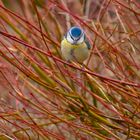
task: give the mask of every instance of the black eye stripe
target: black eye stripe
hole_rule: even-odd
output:
[[[74,40],[74,39],[70,33],[70,37]]]
[[[78,38],[77,37],[76,41],[78,41],[84,33],[83,31]],[[69,33],[70,37],[74,40],[75,40],[72,35],[70,34],[72,33]]]

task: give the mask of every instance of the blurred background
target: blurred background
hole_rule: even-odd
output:
[[[140,140],[140,111],[139,107],[140,103],[140,46],[140,4],[139,0],[31,0],[27,1],[23,0],[0,0],[0,93],[0,140],[6,140],[12,139],[35,140],[56,140],[54,139],[63,140]],[[75,25],[80,26],[84,30],[91,44],[90,57],[84,62],[85,68],[83,70],[79,64],[66,62],[61,56],[60,45],[62,39],[69,28]],[[80,73],[81,77],[78,77],[77,73]]]

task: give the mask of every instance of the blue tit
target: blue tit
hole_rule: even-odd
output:
[[[63,56],[65,60],[70,61],[78,62],[79,63],[83,63],[84,60],[86,60],[89,54],[90,46],[89,42],[86,37],[84,31],[79,27],[73,26],[75,27],[70,28],[64,37],[61,43],[61,48],[62,56]]]

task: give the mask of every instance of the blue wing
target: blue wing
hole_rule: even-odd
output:
[[[86,39],[84,39],[86,44],[89,50],[90,48],[91,50],[91,46],[89,42],[89,41],[86,36],[84,38]]]

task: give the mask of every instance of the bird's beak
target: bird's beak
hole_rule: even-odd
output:
[[[76,45],[76,41],[73,41],[72,45]]]
[[[78,39],[73,40],[73,43],[71,44],[76,45],[78,40]]]

